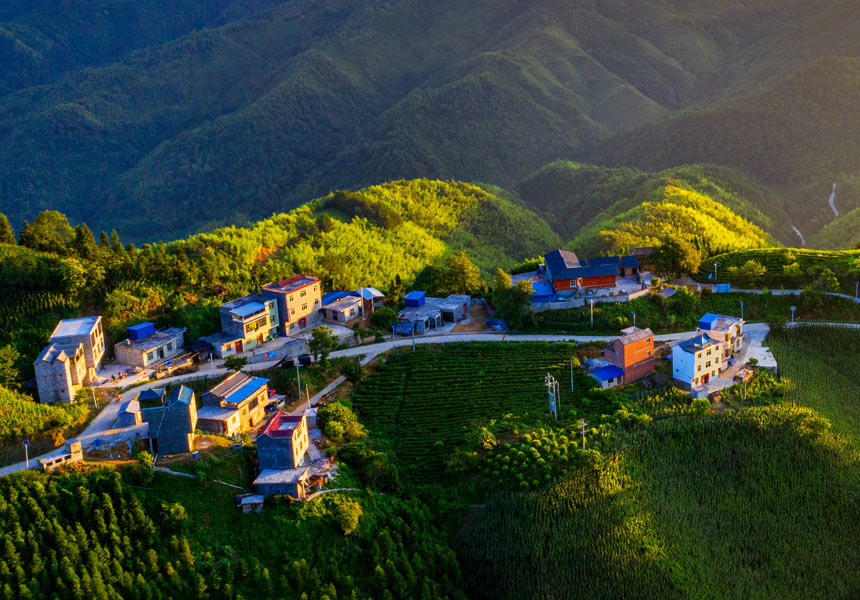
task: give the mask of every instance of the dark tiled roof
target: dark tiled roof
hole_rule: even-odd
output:
[[[580,266],[580,263],[575,253],[568,251],[559,249],[544,255],[544,260],[547,267],[555,278],[557,277],[567,269]]]

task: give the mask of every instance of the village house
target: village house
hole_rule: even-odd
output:
[[[351,295],[347,295],[343,297],[328,303],[324,303],[321,311],[324,319],[331,322],[345,324],[360,318],[361,314],[361,298]]]
[[[214,354],[220,358],[250,350],[261,345],[277,336],[279,319],[279,312],[276,300],[254,292],[220,306],[221,334],[205,338],[212,346]]]
[[[575,253],[559,249],[544,255],[546,279],[551,283],[556,294],[563,296],[570,295],[578,291],[602,288],[611,288],[616,286],[616,279],[619,274],[619,267],[614,264],[598,264],[594,266],[589,266],[580,262]]]
[[[279,318],[279,330],[282,335],[290,335],[319,323],[319,317],[318,312],[322,305],[321,297],[322,292],[319,278],[298,274],[278,282],[269,283],[262,286],[261,292],[265,297],[276,301]]]
[[[87,368],[83,344],[79,342],[75,343],[62,344],[58,342],[46,346],[34,363],[39,398],[41,403],[74,403],[78,391],[84,386],[87,379]]]
[[[279,411],[266,425],[257,437],[256,442],[260,473],[253,483],[258,492],[266,495],[287,494],[296,498],[304,498],[308,477],[309,466],[302,465],[309,447],[309,436],[306,416],[295,416]]]
[[[199,430],[232,436],[246,432],[262,421],[265,415],[265,407],[268,401],[268,379],[248,375],[240,371],[232,374],[223,381],[203,395],[201,407],[197,414]]]
[[[195,433],[197,426],[197,412],[195,395],[192,389],[181,385],[175,389],[160,403],[140,400],[142,394],[138,397],[141,405],[140,411],[141,421],[148,424],[149,435],[153,453],[163,455],[185,453],[193,450]]]
[[[53,472],[69,464],[79,463],[83,461],[83,451],[81,442],[75,438],[67,440],[65,446],[68,451],[60,455],[47,458],[38,458],[37,462],[41,470],[45,472]]]
[[[651,329],[643,329],[631,327],[622,330],[623,336],[616,339],[613,344],[604,350],[604,359],[623,371],[623,383],[628,384],[653,374],[655,370],[654,363],[654,337]]]
[[[402,327],[396,329],[398,333],[405,334],[415,333],[422,334],[428,330],[442,327],[444,323],[455,323],[468,316],[471,310],[471,297],[467,295],[453,294],[445,298],[428,297],[424,291],[413,291],[404,296],[406,306],[398,314]]]
[[[699,334],[694,337],[678,344],[673,347],[672,359],[674,380],[681,382],[685,388],[690,389],[696,386],[708,383],[710,379],[717,377],[721,370],[723,347],[723,342],[718,342],[704,334]]]
[[[713,340],[723,344],[722,363],[722,369],[728,368],[728,364],[735,353],[741,350],[744,341],[743,326],[745,322],[741,319],[736,317],[711,313],[707,313],[699,319],[697,333],[704,334]]]
[[[61,320],[56,327],[50,337],[50,341],[59,345],[64,346],[82,344],[87,372],[84,383],[87,385],[95,378],[104,356],[106,347],[101,316]]]
[[[118,363],[145,368],[180,355],[183,349],[185,328],[171,327],[156,331],[153,323],[145,322],[126,328],[128,338],[114,346],[115,356]]]
[[[121,428],[130,427],[141,423],[140,404],[139,400],[129,400],[121,405],[119,411],[118,415],[114,423],[114,428]]]
[[[604,390],[620,386],[624,384],[624,371],[616,365],[609,364],[593,369],[587,372],[588,375],[597,381],[600,386]]]

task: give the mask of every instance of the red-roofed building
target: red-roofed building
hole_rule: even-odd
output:
[[[321,307],[321,297],[322,293],[320,280],[315,277],[298,274],[284,280],[263,285],[260,290],[265,297],[275,299],[277,303],[280,330],[283,335],[288,335],[294,332],[319,323],[318,311]]]
[[[294,469],[299,467],[309,447],[309,439],[307,423],[304,415],[294,416],[280,411],[275,414],[258,435],[256,440],[259,468],[263,470],[270,469]]]

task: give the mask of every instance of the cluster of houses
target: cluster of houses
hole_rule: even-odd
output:
[[[427,330],[440,328],[446,323],[455,323],[469,315],[471,308],[471,297],[467,295],[453,294],[445,298],[428,297],[424,291],[413,291],[404,296],[405,306],[398,314],[400,322],[395,325],[395,332],[400,335],[424,334]]]
[[[671,356],[673,378],[678,385],[692,392],[694,397],[706,397],[710,391],[731,385],[732,380],[719,377],[734,366],[736,354],[742,350],[744,341],[743,320],[737,317],[707,313],[700,318],[695,334],[692,338],[673,344]],[[593,368],[587,374],[597,381],[602,389],[608,389],[640,380],[653,375],[655,371],[654,336],[650,329],[631,327],[621,331],[622,335],[604,350],[602,361],[592,361]]]

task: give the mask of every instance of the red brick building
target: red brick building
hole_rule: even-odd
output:
[[[620,331],[625,335],[615,340],[613,344],[605,349],[603,358],[624,371],[623,383],[627,384],[651,375],[655,372],[654,363],[654,336],[650,329],[642,329],[631,327]]]

